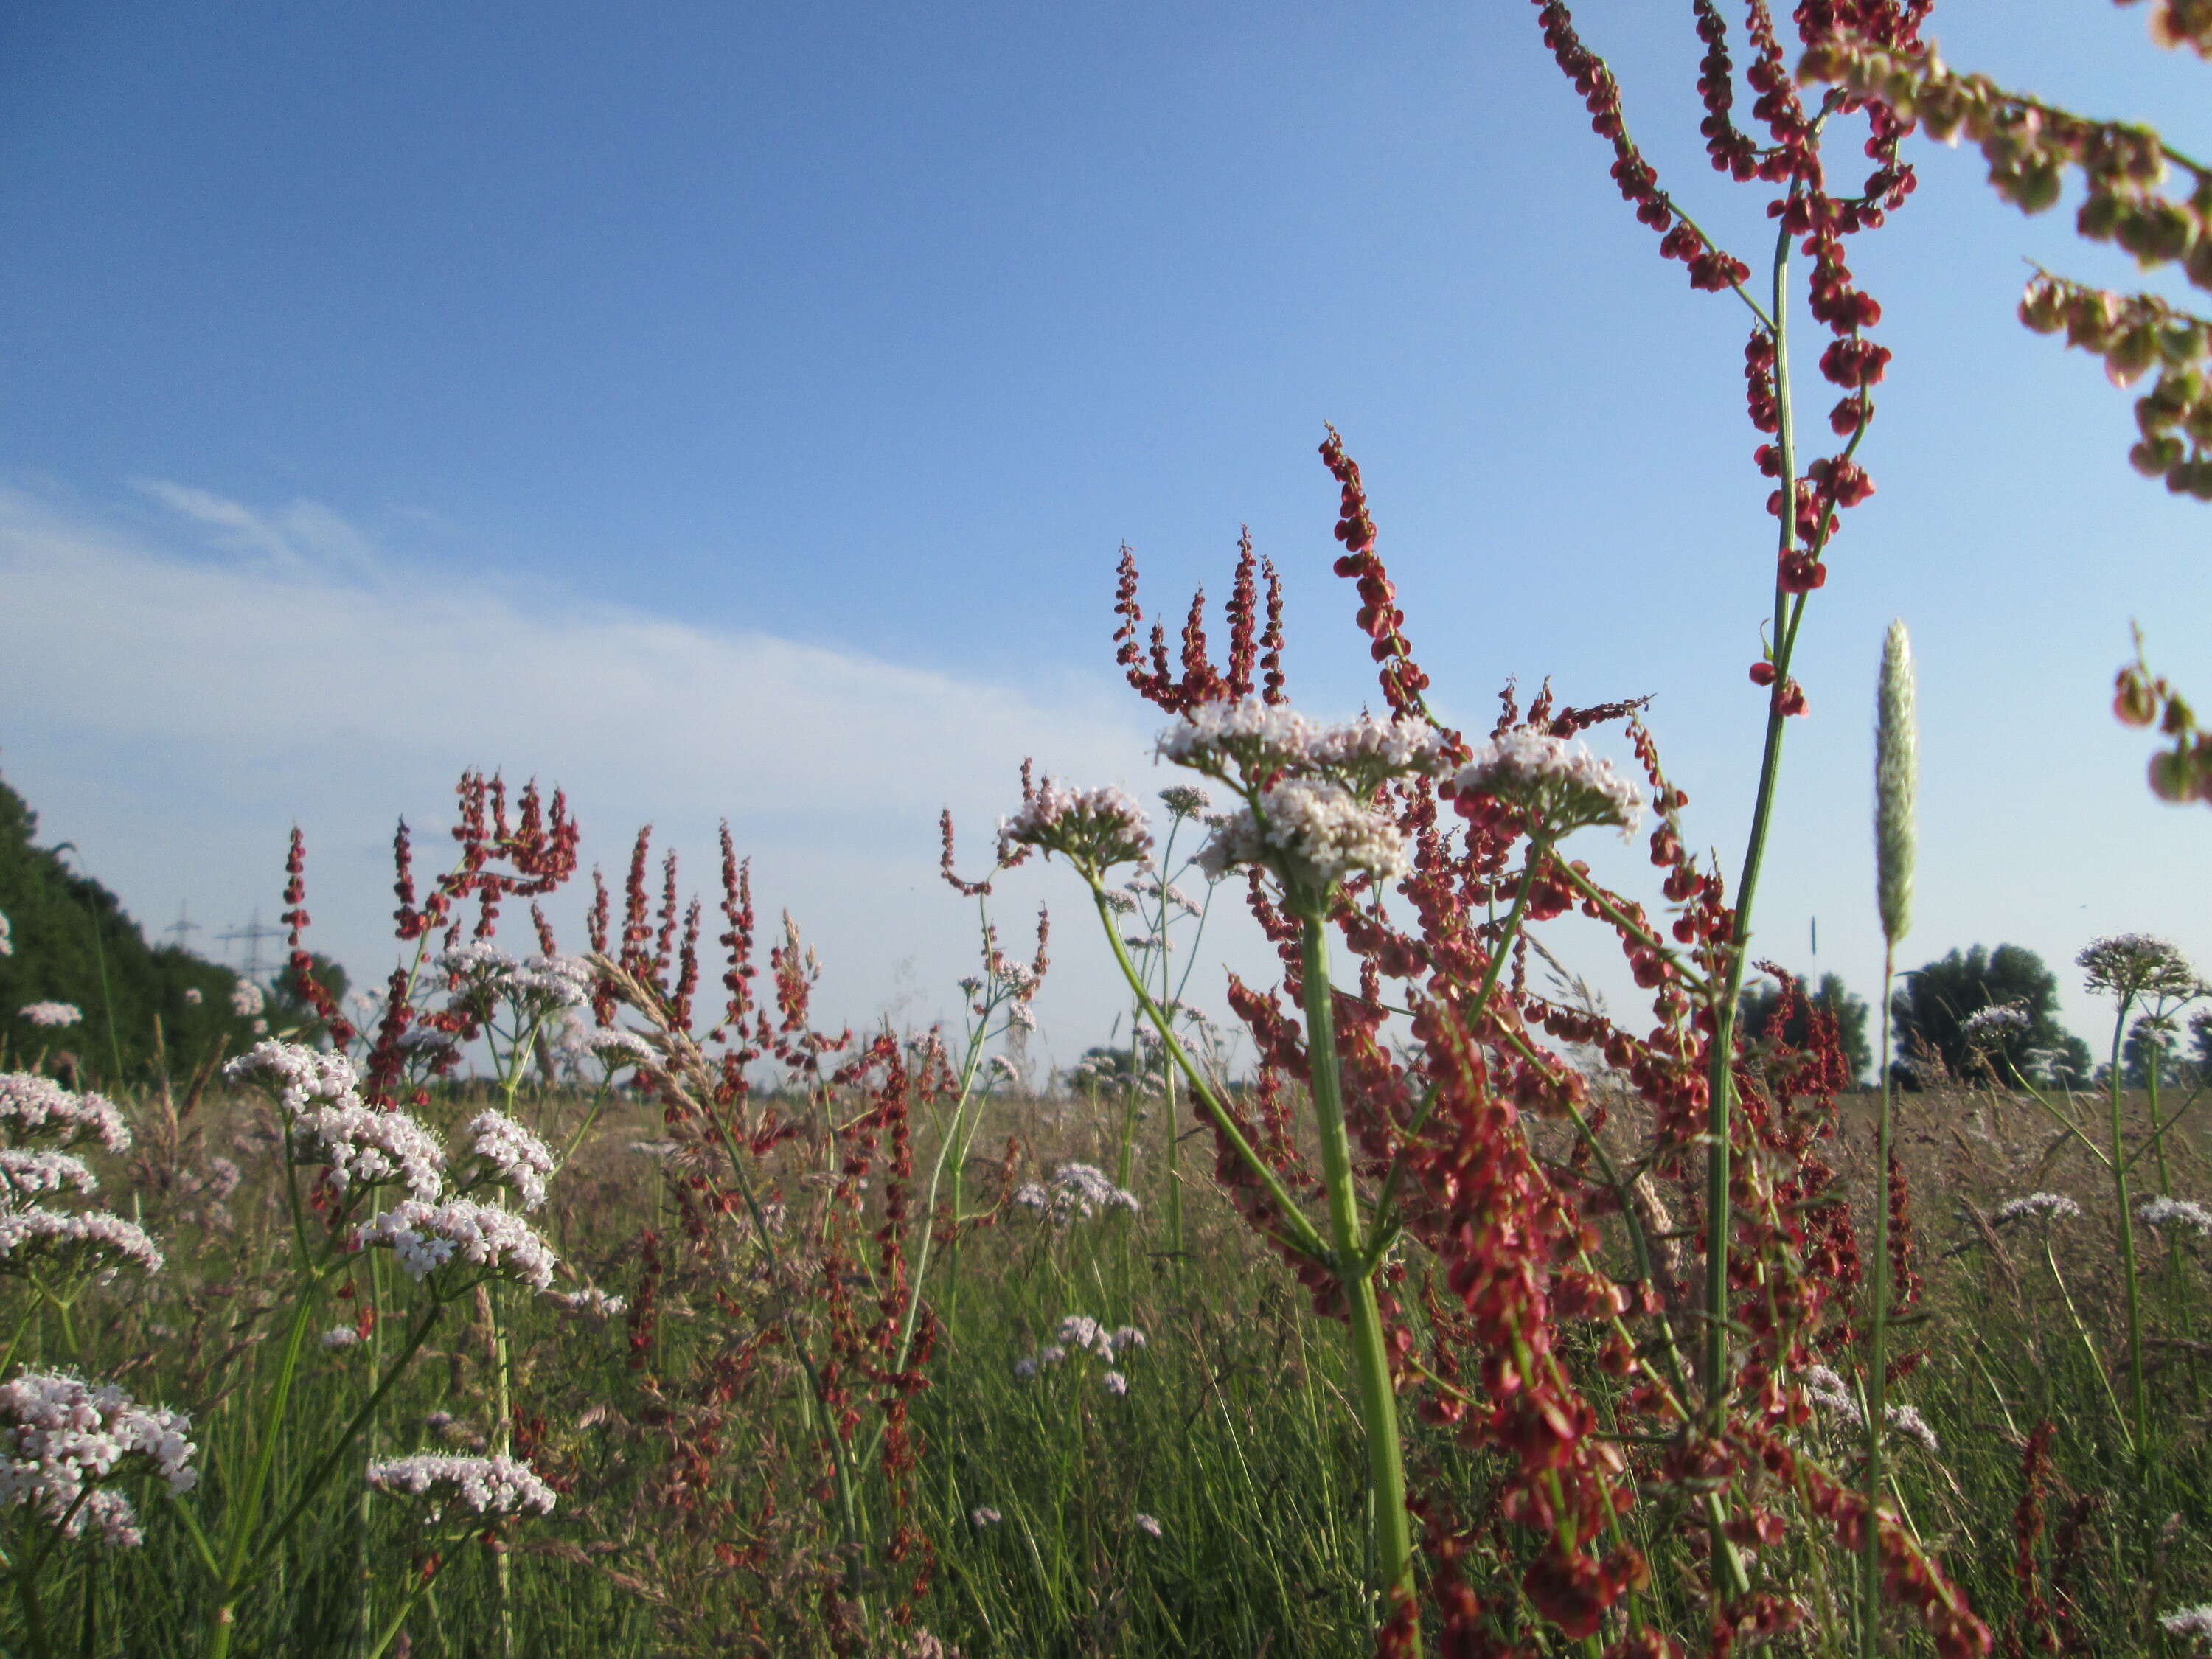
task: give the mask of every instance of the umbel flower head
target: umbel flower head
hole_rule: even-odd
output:
[[[29,1506],[75,1536],[91,1525],[111,1547],[132,1547],[143,1542],[131,1504],[120,1492],[87,1488],[144,1472],[157,1475],[179,1495],[198,1483],[188,1417],[167,1409],[141,1407],[120,1388],[91,1384],[65,1373],[25,1372],[0,1387],[0,1506]]]
[[[0,1073],[0,1131],[17,1145],[33,1140],[61,1149],[97,1142],[107,1152],[118,1153],[129,1150],[133,1137],[115,1105],[97,1093],[72,1091],[47,1078],[34,1073]]]
[[[1450,790],[1460,814],[1477,823],[1490,823],[1516,813],[1533,832],[1553,841],[1583,827],[1618,827],[1625,840],[1632,836],[1643,805],[1641,790],[1580,742],[1526,726],[1510,728],[1483,744],[1454,776]]]
[[[1412,866],[1402,834],[1385,814],[1336,783],[1290,778],[1261,791],[1257,809],[1247,806],[1220,819],[1197,855],[1198,866],[1209,878],[1218,880],[1235,866],[1265,862],[1297,884],[1321,891],[1356,875],[1368,874],[1380,880],[1396,879]]]
[[[159,1273],[164,1266],[164,1255],[138,1224],[103,1210],[66,1214],[34,1206],[0,1212],[0,1273],[28,1273],[42,1264],[58,1264],[64,1271],[109,1273],[127,1265],[150,1274]]]
[[[65,1028],[80,1023],[82,1018],[81,1009],[76,1005],[58,1001],[45,1000],[25,1005],[20,1011],[21,1017],[42,1028],[53,1029]]]
[[[1909,932],[1917,834],[1916,804],[1917,768],[1914,672],[1909,635],[1901,619],[1892,623],[1886,636],[1878,687],[1875,742],[1875,832],[1878,906],[1886,939],[1893,945]]]
[[[1070,787],[1047,777],[1025,793],[1021,809],[999,824],[999,852],[1001,861],[1010,861],[1018,848],[1031,848],[1066,857],[1079,868],[1098,872],[1121,863],[1141,862],[1148,856],[1152,841],[1144,811],[1127,793],[1109,786],[1085,791]]]
[[[371,1463],[366,1474],[369,1486],[387,1494],[430,1498],[434,1516],[447,1502],[456,1502],[477,1516],[494,1516],[532,1510],[542,1515],[551,1512],[556,1503],[556,1492],[524,1462],[504,1455],[471,1456],[433,1453],[420,1453]]]
[[[2085,986],[2091,993],[2112,995],[2124,1006],[2139,999],[2185,1000],[2202,994],[2203,988],[2192,968],[2177,947],[2164,939],[2142,933],[2130,933],[2097,939],[2078,954],[2076,964],[2085,970]]]
[[[419,1282],[458,1261],[477,1270],[461,1285],[440,1286],[447,1293],[456,1293],[482,1280],[495,1278],[516,1279],[542,1291],[550,1287],[556,1258],[548,1243],[520,1215],[465,1199],[450,1199],[436,1204],[410,1198],[362,1225],[354,1235],[359,1248],[391,1248],[404,1272]]]

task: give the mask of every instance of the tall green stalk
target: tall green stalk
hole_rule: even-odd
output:
[[[2113,1174],[2125,1291],[2131,1412],[2135,1444],[2139,1455],[2146,1449],[2148,1399],[2142,1358],[2141,1297],[2123,1118],[2123,1045],[2130,999],[2123,997],[2114,1022],[2107,1087],[2112,1152],[2110,1164]]]
[[[1382,1590],[1385,1619],[1394,1601],[1411,1604],[1415,1593],[1412,1539],[1395,1395],[1373,1280],[1375,1267],[1369,1260],[1371,1245],[1362,1225],[1342,1100],[1323,917],[1316,910],[1301,916],[1302,988],[1310,1079],[1338,1285],[1346,1305],[1354,1398],[1365,1437],[1376,1581]]]
[[[1878,1653],[1882,1595],[1880,1518],[1884,1479],[1883,1456],[1888,1416],[1887,1400],[1887,1327],[1893,1274],[1889,1260],[1889,1183],[1893,1155],[1892,1024],[1888,1017],[1897,945],[1910,929],[1917,838],[1917,714],[1913,666],[1908,633],[1898,620],[1887,630],[1878,682],[1874,817],[1878,908],[1885,940],[1881,1089],[1873,1186],[1872,1303],[1863,1393],[1866,1445],[1864,1479],[1865,1525],[1862,1550],[1858,1636],[1860,1659],[1875,1659]]]

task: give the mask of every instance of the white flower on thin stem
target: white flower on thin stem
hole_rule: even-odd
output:
[[[622,1316],[628,1309],[627,1298],[620,1295],[610,1295],[596,1287],[586,1287],[572,1292],[553,1292],[549,1298],[571,1313],[600,1322]]]
[[[260,986],[252,980],[241,977],[234,982],[229,999],[230,1006],[234,1014],[242,1018],[252,1019],[262,1016],[265,1010],[265,995]]]
[[[370,1486],[392,1496],[433,1497],[434,1516],[446,1501],[456,1499],[477,1516],[495,1516],[533,1510],[541,1515],[551,1512],[557,1500],[554,1491],[524,1462],[507,1455],[467,1456],[434,1453],[419,1453],[370,1463],[366,1475]]]
[[[2212,1234],[2212,1212],[2203,1205],[2193,1200],[2161,1197],[2142,1204],[2136,1212],[2138,1218],[2147,1225],[2154,1227],[2173,1225],[2188,1227],[2201,1234]]]
[[[2182,1608],[2160,1617],[2160,1623],[2167,1632],[2177,1637],[2195,1637],[2201,1642],[2212,1641],[2212,1604],[2202,1604]]]
[[[295,1116],[316,1102],[334,1104],[357,1099],[358,1076],[349,1060],[341,1052],[325,1054],[302,1045],[267,1039],[227,1065],[225,1074],[236,1082],[263,1086],[276,1094],[282,1110]]]
[[[2033,1024],[2027,1011],[2016,1003],[1986,1006],[1968,1016],[1960,1025],[1960,1035],[1969,1044],[1982,1045],[2001,1043],[2012,1036],[2026,1034]]]
[[[535,1210],[545,1200],[547,1180],[556,1172],[556,1163],[550,1149],[528,1128],[498,1110],[485,1110],[470,1124],[471,1155],[482,1161],[486,1178],[514,1191],[524,1211]]]
[[[1219,820],[1194,860],[1202,872],[1217,881],[1239,865],[1264,863],[1305,885],[1322,890],[1360,872],[1387,881],[1403,876],[1412,865],[1403,837],[1389,817],[1337,784],[1291,778],[1269,787],[1261,793],[1258,812],[1247,806]]]
[[[1161,1536],[1163,1529],[1160,1522],[1151,1515],[1139,1512],[1133,1516],[1133,1524],[1152,1537],[1158,1538]]]
[[[70,1270],[109,1273],[126,1265],[150,1274],[161,1272],[166,1258],[149,1236],[137,1224],[105,1211],[64,1213],[33,1207],[0,1212],[0,1273],[28,1272],[36,1262],[52,1261]]]
[[[0,1073],[0,1123],[13,1139],[45,1140],[64,1148],[95,1141],[110,1152],[127,1152],[132,1143],[131,1134],[114,1104],[96,1093],[70,1091],[52,1079],[32,1073]]]
[[[66,1152],[0,1148],[0,1205],[13,1207],[44,1194],[71,1189],[83,1194],[97,1190],[97,1178],[82,1160]]]
[[[2000,1226],[2023,1220],[2039,1220],[2053,1223],[2062,1220],[2078,1218],[2081,1212],[2079,1204],[2069,1196],[2052,1192],[2037,1192],[2008,1201],[1996,1211],[1992,1218],[1993,1224]]]
[[[1004,1519],[1001,1512],[994,1507],[982,1505],[971,1510],[969,1518],[973,1526],[979,1529],[999,1524]]]
[[[412,1115],[396,1110],[376,1110],[362,1104],[356,1097],[302,1113],[296,1122],[297,1155],[302,1163],[327,1164],[331,1184],[340,1191],[404,1183],[416,1199],[434,1199],[443,1188],[444,1151]]]
[[[1117,1396],[1126,1395],[1128,1385],[1127,1377],[1121,1372],[1110,1370],[1102,1374],[1101,1383],[1106,1391]]]
[[[1060,1224],[1090,1217],[1102,1209],[1122,1208],[1133,1212],[1142,1207],[1135,1196],[1121,1189],[1096,1167],[1078,1162],[1061,1165],[1049,1183],[1027,1182],[1013,1194],[1015,1202],[1040,1213],[1044,1218]]]
[[[1102,870],[1118,864],[1143,860],[1152,842],[1144,813],[1133,798],[1110,785],[1086,791],[1075,789],[1046,777],[1030,793],[1015,815],[1001,820],[999,830],[999,856],[1005,861],[1017,848],[1030,847]]]
[[[143,1541],[130,1501],[118,1492],[88,1489],[98,1483],[143,1472],[159,1476],[176,1495],[189,1491],[198,1480],[188,1417],[170,1410],[140,1407],[113,1385],[92,1385],[65,1373],[24,1372],[0,1387],[0,1506],[32,1506],[54,1523],[69,1517],[65,1530],[72,1538],[91,1527],[112,1547],[132,1547]]]
[[[451,1199],[437,1205],[410,1198],[360,1226],[355,1236],[360,1248],[391,1248],[404,1271],[419,1282],[457,1260],[482,1271],[476,1277],[514,1279],[544,1291],[550,1286],[556,1260],[548,1243],[520,1216],[465,1199]]]
[[[26,1005],[19,1010],[21,1017],[42,1028],[58,1029],[80,1024],[82,1018],[82,1011],[76,1005],[46,1000]]]
[[[1455,775],[1452,788],[1462,803],[1486,796],[1524,811],[1548,835],[1557,837],[1584,826],[1613,826],[1629,840],[1643,808],[1642,790],[1578,740],[1557,737],[1532,727],[1518,726],[1489,739]]]
[[[363,1339],[356,1326],[342,1324],[324,1332],[319,1340],[324,1349],[334,1350],[347,1349],[361,1345]]]

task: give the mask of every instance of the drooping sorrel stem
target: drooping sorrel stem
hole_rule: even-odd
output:
[[[1415,1593],[1412,1542],[1395,1394],[1358,1206],[1341,1096],[1323,918],[1316,913],[1301,917],[1302,979],[1310,1079],[1337,1280],[1347,1314],[1354,1397],[1365,1435],[1375,1571],[1386,1619],[1394,1602],[1411,1603]]]
[[[2110,1164],[2113,1173],[2125,1289],[2131,1409],[2135,1449],[2139,1455],[2147,1450],[2147,1393],[2142,1362],[2140,1293],[2123,1121],[2123,1045],[2130,999],[2123,995],[2115,1020],[2108,1072],[2108,1097],[2111,1142]]]
[[[1885,1016],[1881,1054],[1881,1071],[1875,1176],[1874,1224],[1871,1257],[1872,1300],[1864,1394],[1866,1448],[1864,1481],[1866,1518],[1861,1561],[1861,1592],[1858,1649],[1862,1659],[1877,1659],[1882,1590],[1879,1516],[1884,1480],[1883,1455],[1887,1421],[1887,1339],[1891,1273],[1889,1262],[1887,1186],[1892,1151],[1893,1084],[1891,1075],[1892,1024]],[[1881,1008],[1887,1013],[1893,984],[1895,948],[1886,942]]]

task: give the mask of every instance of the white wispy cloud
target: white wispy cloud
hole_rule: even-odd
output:
[[[170,511],[154,526],[0,488],[0,767],[46,817],[45,836],[65,836],[152,927],[187,902],[210,923],[275,914],[283,837],[295,820],[307,832],[316,943],[363,972],[389,962],[387,839],[402,813],[434,844],[457,773],[472,766],[564,787],[586,828],[586,856],[618,878],[634,826],[647,819],[686,854],[690,883],[711,881],[714,826],[726,816],[770,909],[787,904],[805,922],[825,963],[824,1000],[855,1019],[903,1000],[908,1018],[953,1008],[949,986],[972,961],[972,915],[935,877],[936,815],[949,805],[963,829],[964,863],[985,858],[992,823],[1014,800],[1024,756],[1067,777],[1157,789],[1142,711],[1104,682],[1057,699],[775,637],[580,602],[534,603],[486,584],[411,581],[366,533],[313,502],[265,512],[187,485],[143,483],[140,490]],[[1118,1004],[1089,942],[1065,936],[1045,1014],[1089,1041]],[[1003,921],[1017,930],[1041,897],[1077,922],[1090,908],[1066,872],[1022,871],[1008,887]]]

